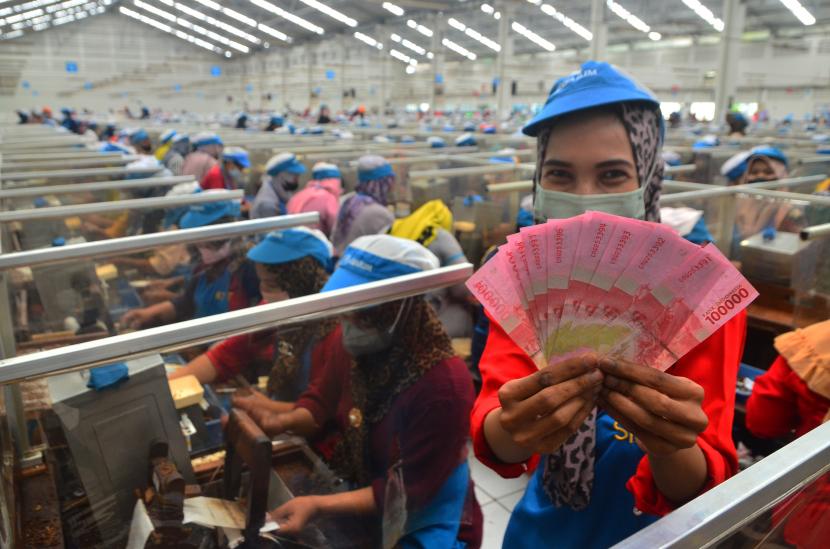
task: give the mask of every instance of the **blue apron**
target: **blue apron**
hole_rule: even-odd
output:
[[[398,546],[404,549],[428,549],[435,548],[462,549],[466,547],[466,543],[458,541],[458,534],[468,491],[470,479],[469,463],[465,460],[462,464],[458,465],[444,483],[438,492],[426,506],[416,511],[408,513],[404,535],[399,541]]]
[[[194,318],[200,318],[222,313],[229,311],[229,294],[231,278],[231,273],[229,269],[225,269],[223,273],[212,282],[208,283],[206,272],[199,276],[194,293],[195,309],[196,313]]]
[[[549,547],[556,548],[604,549],[615,544],[657,520],[657,516],[643,514],[634,508],[634,497],[624,486],[633,474],[644,454],[634,441],[634,437],[602,411],[598,416],[596,428],[595,473],[590,504],[583,511],[576,511],[568,507],[555,507],[544,490],[543,484],[542,463],[535,471],[522,498],[516,506],[510,519],[503,542],[504,549]]]

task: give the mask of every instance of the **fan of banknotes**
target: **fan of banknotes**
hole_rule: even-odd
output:
[[[587,212],[579,216],[524,228],[519,233],[510,235],[494,256],[468,280],[467,285],[489,314],[541,368],[574,354],[589,351],[665,370],[746,307],[759,294],[713,244],[700,246],[687,241],[667,226],[598,212]]]

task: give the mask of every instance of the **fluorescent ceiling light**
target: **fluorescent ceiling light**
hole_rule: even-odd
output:
[[[204,22],[214,26],[236,36],[244,39],[254,44],[259,45],[262,41],[255,36],[240,30],[236,27],[206,15],[199,11],[191,8],[176,1],[175,8],[178,10]]]
[[[187,20],[174,15],[161,9],[140,0],[132,0],[135,6],[192,31],[244,53],[249,53],[250,49],[244,45],[229,39],[226,37]],[[204,17],[200,12],[195,12]]]
[[[351,27],[356,27],[358,23],[355,19],[349,17],[342,13],[327,6],[316,0],[301,0],[299,1],[325,14],[334,19]]]
[[[415,22],[415,21],[411,19],[406,22],[408,27],[415,30],[425,36],[430,37],[434,34],[432,30],[426,27]]]
[[[514,21],[511,25],[512,29],[540,47],[549,52],[555,51],[555,45],[519,23]]]
[[[448,39],[442,39],[442,45],[443,45],[454,52],[474,62],[477,58],[477,55],[456,43]]]
[[[607,0],[606,3],[610,10],[616,15],[625,21],[634,28],[644,33],[649,34],[649,38],[653,40],[658,40],[662,37],[659,33],[655,33],[659,38],[652,38],[651,31],[651,27],[635,15],[630,12],[616,1],[612,0]]]
[[[662,36],[660,32],[652,31],[648,33],[649,40],[650,39],[654,41],[658,41],[661,40]]]
[[[793,14],[803,25],[808,26],[815,24],[817,19],[797,0],[780,0],[782,4],[790,10]]]
[[[275,14],[305,29],[320,35],[324,34],[324,29],[300,17],[296,16],[277,6],[265,0],[250,0],[251,3],[265,10]]]
[[[540,9],[544,13],[557,20],[567,28],[587,41],[591,41],[594,35],[586,28],[561,12],[549,4],[542,4]],[[541,5],[541,0],[536,1],[532,0],[527,0],[535,5]]]
[[[460,32],[464,32],[468,36],[497,52],[501,51],[501,46],[496,42],[477,31],[467,26],[454,18],[450,18],[448,21],[449,25]]]
[[[359,32],[355,32],[353,36],[359,40],[370,46],[380,50],[383,49],[383,44],[371,37],[363,33]]]
[[[403,16],[405,13],[404,9],[392,3],[388,2],[383,2],[382,7],[386,10],[392,13],[397,16]]]
[[[712,11],[701,3],[699,0],[682,0],[684,4],[697,14],[701,18],[708,23],[719,32],[723,31],[725,27],[724,22],[719,18],[715,17]]]
[[[485,13],[490,15],[494,14],[495,10],[493,7],[486,3],[481,5],[481,11]]]
[[[412,75],[410,74],[414,74],[416,71],[415,67],[411,65],[408,65],[405,70],[406,73]]]
[[[119,12],[143,23],[178,37],[215,53],[222,53],[221,49],[214,45],[182,31],[176,30],[169,26],[154,19],[145,16],[131,9],[120,6]]]

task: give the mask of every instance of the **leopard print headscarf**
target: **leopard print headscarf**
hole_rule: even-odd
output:
[[[577,431],[554,453],[547,456],[543,461],[543,487],[556,507],[567,506],[580,511],[589,505],[594,477],[597,412],[596,407]],[[660,222],[659,198],[662,188],[663,173],[661,121],[659,109],[645,103],[632,102],[603,107],[618,116],[626,129],[632,149],[640,185],[645,185],[644,193],[645,221]],[[538,137],[537,169],[533,182],[540,185],[541,169],[553,125],[541,131]]]
[[[434,310],[422,297],[418,296],[374,307],[361,313],[361,320],[378,329],[390,329],[402,308],[406,307],[397,325],[395,340],[391,348],[378,353],[359,357],[353,361],[351,372],[351,390],[354,409],[359,411],[361,419],[358,425],[349,425],[333,452],[331,463],[341,477],[363,487],[369,483],[369,430],[384,418],[398,395],[421,379],[425,373],[438,363],[454,356],[451,342]]]
[[[277,343],[272,368],[269,374],[267,387],[269,394],[277,394],[281,388],[294,386],[297,373],[301,368],[302,355],[310,343],[320,340],[333,330],[337,322],[333,319],[322,319],[324,320],[277,329]],[[266,265],[267,276],[272,278],[274,284],[285,291],[291,299],[319,293],[330,276],[316,259],[307,256],[297,260],[280,264]]]

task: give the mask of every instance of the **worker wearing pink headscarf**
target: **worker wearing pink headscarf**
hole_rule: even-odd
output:
[[[322,231],[328,237],[332,234],[339,210],[339,198],[342,192],[341,174],[336,165],[321,162],[314,166],[312,172],[312,178],[307,184],[304,189],[295,194],[289,201],[287,205],[287,214],[293,214],[317,211],[319,213],[320,219],[318,224],[312,227]]]

